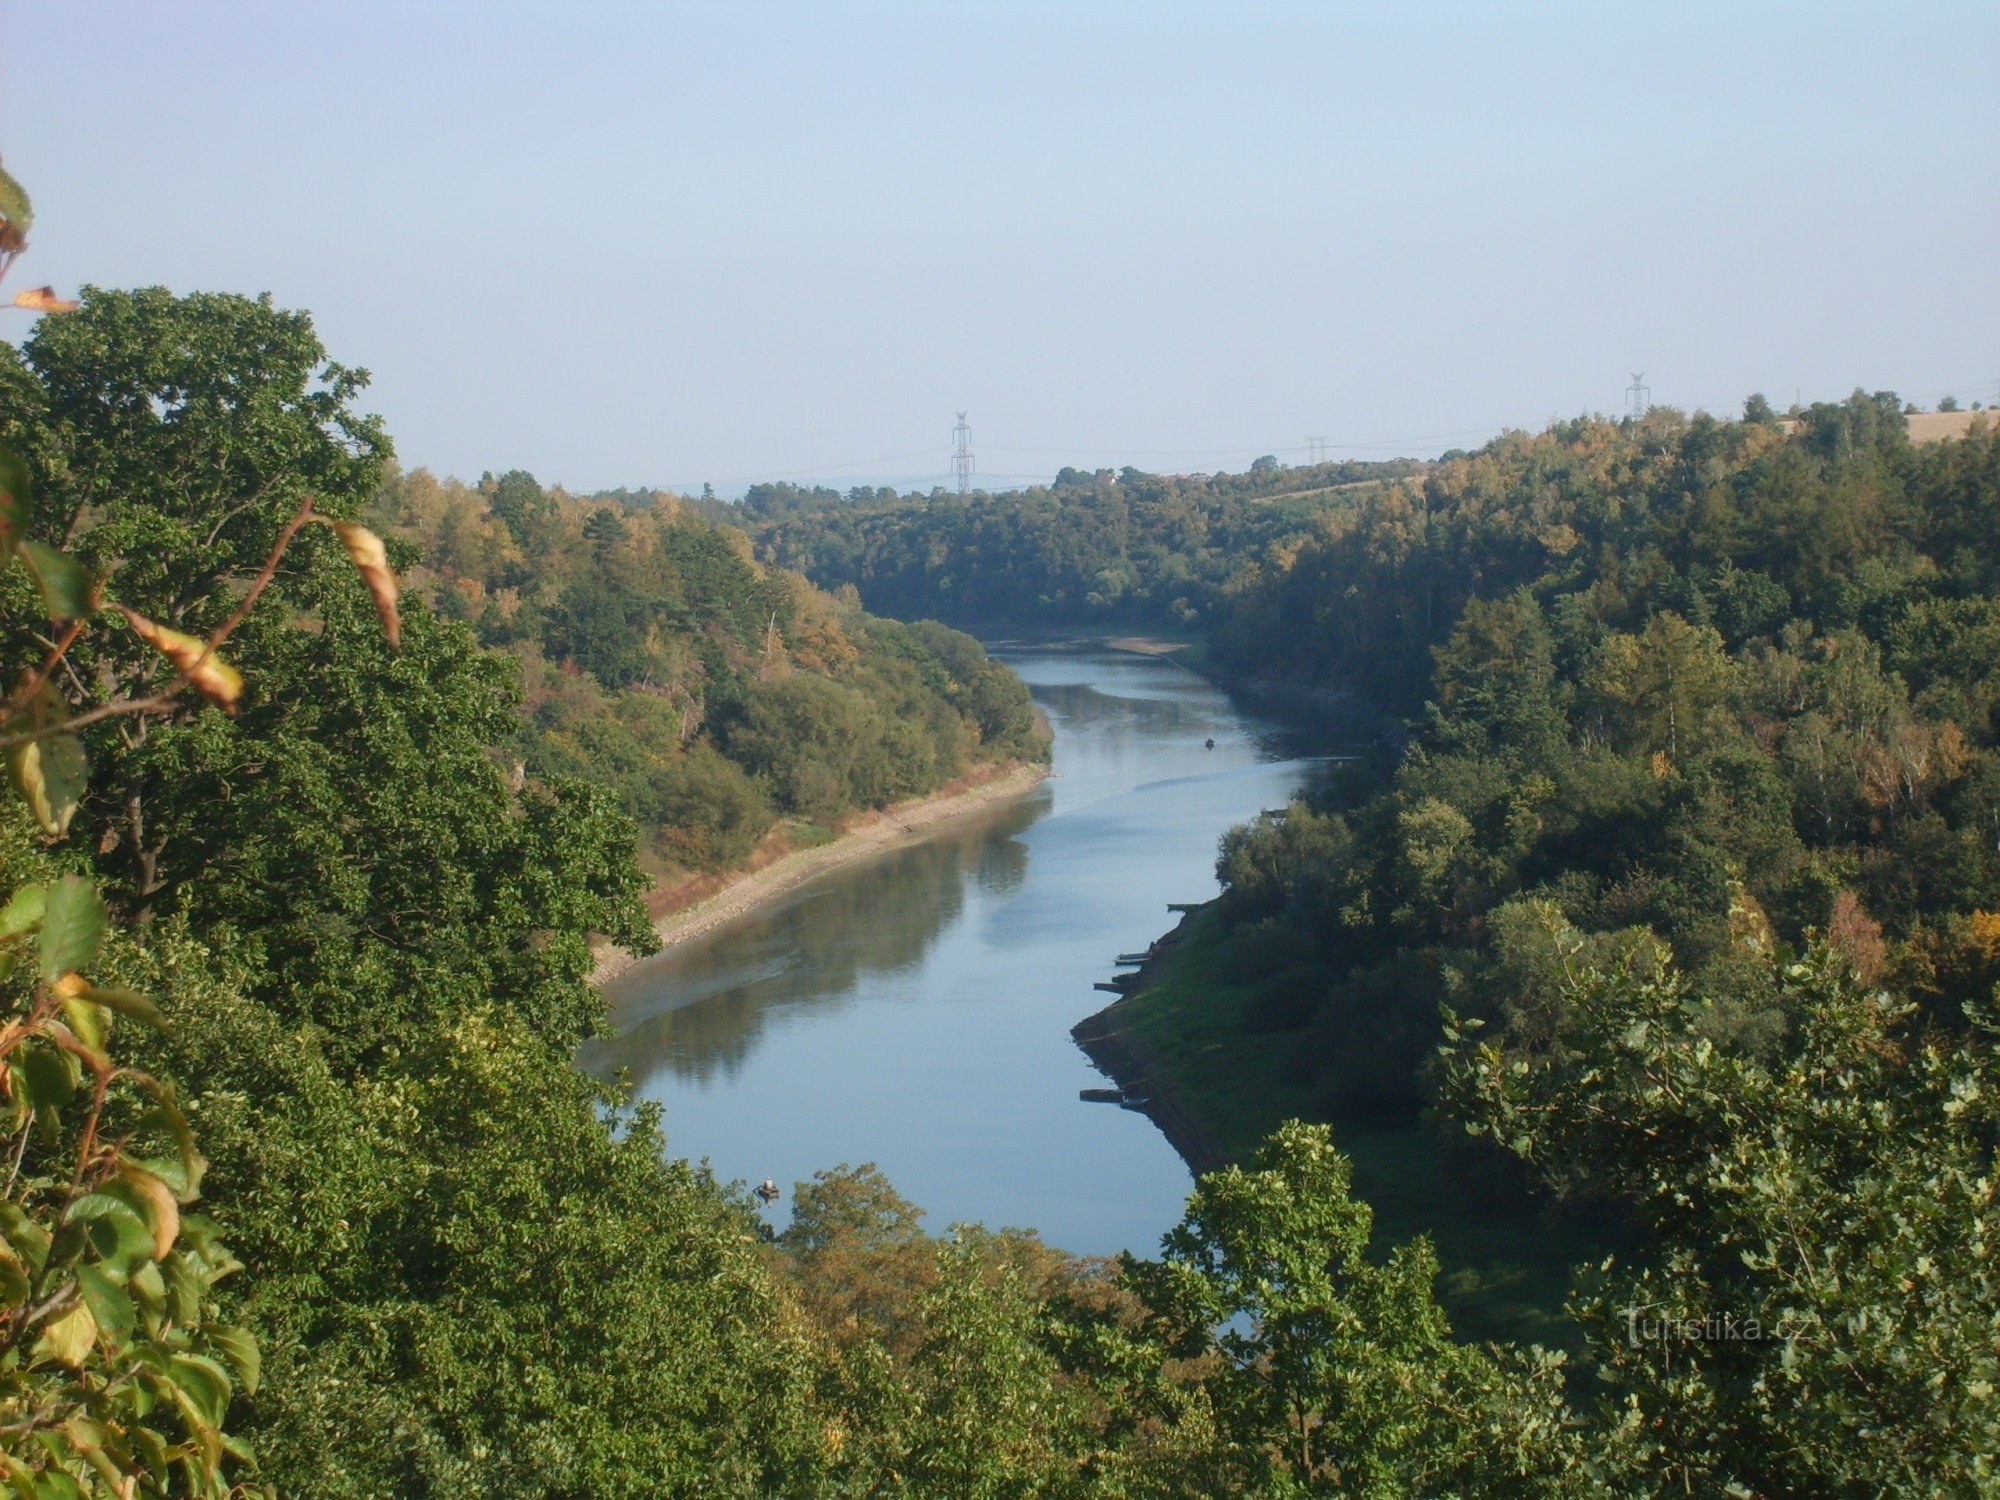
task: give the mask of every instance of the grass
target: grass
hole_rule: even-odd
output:
[[[1580,1224],[1563,1222],[1503,1191],[1485,1192],[1446,1171],[1435,1127],[1414,1124],[1335,1125],[1335,1140],[1353,1161],[1355,1192],[1374,1209],[1378,1241],[1385,1246],[1427,1233],[1443,1265],[1438,1294],[1461,1336],[1579,1348],[1578,1332],[1563,1310],[1572,1265],[1602,1257],[1609,1243]],[[1241,1019],[1255,986],[1225,984],[1213,975],[1215,950],[1222,935],[1215,911],[1198,912],[1148,988],[1122,1005],[1124,1023],[1169,1077],[1182,1104],[1205,1124],[1230,1160],[1243,1160],[1283,1119],[1317,1119],[1314,1089],[1287,1066],[1299,1046],[1293,1034],[1246,1032]]]

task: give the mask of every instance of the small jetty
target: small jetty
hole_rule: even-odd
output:
[[[1093,984],[1093,989],[1097,991],[1106,992],[1123,996],[1125,992],[1125,986],[1113,981],[1100,981]]]
[[[1161,1070],[1150,1048],[1126,1027],[1130,1007],[1115,1003],[1074,1025],[1072,1037],[1111,1086],[1080,1090],[1082,1101],[1111,1103],[1151,1119],[1196,1177],[1221,1168],[1228,1160],[1208,1125],[1184,1106],[1174,1092],[1171,1075]],[[1186,934],[1186,918],[1139,957],[1144,961],[1163,958]],[[1120,976],[1121,983],[1101,982],[1093,987],[1125,998],[1145,982],[1146,971]],[[1172,909],[1184,913],[1199,910],[1204,903],[1174,903]],[[1131,955],[1119,955],[1122,963]]]
[[[1168,912],[1186,914],[1200,910],[1207,903],[1197,902],[1171,902],[1166,904]]]

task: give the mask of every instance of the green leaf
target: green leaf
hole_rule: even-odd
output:
[[[121,1333],[129,1332],[136,1324],[136,1313],[130,1297],[100,1267],[84,1264],[77,1267],[79,1290],[100,1329]]]
[[[46,906],[47,888],[39,884],[19,888],[9,899],[4,908],[0,908],[0,939],[7,939],[34,928],[42,922]]]
[[[4,444],[0,444],[0,546],[10,551],[26,530],[32,518],[29,480],[26,466],[16,453]]]
[[[12,746],[7,753],[9,776],[45,833],[58,838],[65,834],[87,784],[88,763],[82,742],[73,735],[58,734]]]
[[[261,1377],[261,1355],[254,1337],[246,1330],[228,1326],[217,1326],[209,1330],[209,1340],[222,1352],[238,1375],[242,1390],[247,1395],[254,1395]]]
[[[46,1045],[33,1045],[22,1048],[14,1067],[16,1096],[33,1109],[59,1109],[73,1097],[79,1081],[75,1063],[67,1054]]]
[[[232,1390],[228,1374],[216,1361],[200,1355],[177,1354],[169,1362],[169,1376],[190,1401],[201,1418],[211,1429],[221,1427]]]
[[[64,974],[82,969],[96,954],[109,924],[107,911],[93,884],[73,874],[56,883],[49,891],[40,944],[42,978],[51,983]]]
[[[102,987],[92,986],[82,990],[79,997],[155,1027],[165,1026],[164,1017],[152,1000],[143,994],[128,988],[112,986]]]
[[[137,1299],[138,1303],[149,1311],[158,1314],[165,1310],[167,1293],[164,1279],[157,1263],[149,1261],[135,1270],[128,1279],[127,1288],[129,1293]]]
[[[12,1256],[0,1256],[0,1304],[10,1309],[18,1307],[27,1301],[32,1290],[25,1266]]]
[[[72,1204],[66,1216],[67,1221],[86,1225],[89,1245],[100,1261],[121,1279],[127,1277],[143,1262],[151,1260],[154,1243],[153,1232],[140,1213],[128,1201],[109,1190],[83,1194]]]
[[[84,565],[68,554],[41,542],[25,541],[18,546],[20,554],[36,581],[47,613],[54,620],[69,620],[90,614],[95,608],[96,579]]]
[[[98,1008],[78,998],[66,997],[61,1002],[63,1011],[75,1036],[84,1046],[101,1055],[104,1045],[104,1013]]]
[[[205,1285],[186,1252],[177,1252],[161,1263],[169,1301],[169,1315],[174,1322],[185,1325],[198,1321]]]
[[[29,198],[17,179],[0,167],[0,220],[4,220],[23,236],[31,226],[33,221],[32,205]]]

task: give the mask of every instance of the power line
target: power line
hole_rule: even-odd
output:
[[[1282,448],[1258,447],[1229,448],[1214,446],[1168,450],[1130,448],[1114,444],[1077,444],[1029,447],[986,444],[988,452],[1079,456],[1107,453],[1128,458],[1153,457],[1211,457],[1260,456],[1266,453],[1307,453],[1314,440],[1323,443],[1328,454],[1337,450],[1392,447],[1401,444],[1491,434],[1501,430],[1497,425],[1477,428],[1361,440],[1308,439],[1305,444]]]

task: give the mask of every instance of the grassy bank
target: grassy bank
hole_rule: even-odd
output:
[[[1562,1310],[1571,1266],[1603,1253],[1605,1245],[1576,1224],[1558,1221],[1503,1189],[1467,1180],[1448,1169],[1438,1129],[1426,1123],[1337,1126],[1336,1139],[1353,1160],[1356,1192],[1374,1207],[1379,1235],[1392,1242],[1428,1233],[1445,1270],[1438,1290],[1461,1334],[1477,1339],[1513,1339],[1574,1346],[1574,1334]],[[1213,972],[1221,925],[1212,909],[1192,914],[1175,941],[1146,969],[1141,989],[1110,1007],[1105,1018],[1129,1054],[1141,1060],[1153,1093],[1170,1092],[1174,1104],[1194,1116],[1224,1161],[1240,1160],[1285,1118],[1316,1118],[1315,1098],[1287,1064],[1297,1045],[1290,1034],[1247,1031],[1243,1016],[1255,986],[1228,983]]]

